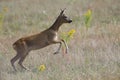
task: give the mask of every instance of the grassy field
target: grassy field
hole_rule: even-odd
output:
[[[120,0],[0,0],[0,80],[120,80]],[[24,62],[24,66],[25,65],[32,70],[31,71],[27,71],[21,70],[21,68],[16,63],[17,70],[19,71],[15,72],[11,66],[10,61],[10,59],[17,53],[13,50],[12,45],[17,39],[34,34],[39,33],[39,32],[44,30],[53,24],[53,23],[58,15],[59,15],[60,9],[63,9],[66,8],[65,14],[67,14],[74,21],[70,24],[66,24],[62,25],[60,29],[59,34],[62,34],[63,32],[67,32],[72,29],[74,29],[75,33],[73,37],[68,44],[69,48],[69,53],[63,56],[63,48],[65,47],[62,48],[60,54],[54,55],[53,54],[56,50],[58,47],[58,45],[52,45],[45,48],[39,50],[31,51],[29,55]],[[93,11],[92,12],[92,18],[91,23],[89,28],[87,30],[84,21],[84,14],[89,10]],[[41,71],[38,69],[41,65],[45,65],[45,70]]]

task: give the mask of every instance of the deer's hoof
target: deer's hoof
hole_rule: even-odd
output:
[[[60,52],[55,52],[54,55],[59,53]]]

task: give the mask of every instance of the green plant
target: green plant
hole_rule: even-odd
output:
[[[0,13],[0,33],[2,30],[4,17],[4,14],[2,13]]]
[[[67,43],[71,40],[69,39],[72,39],[75,32],[75,31],[76,30],[72,29],[66,33],[62,33],[61,38],[62,36],[62,40],[63,38]]]
[[[2,32],[3,25],[4,21],[5,13],[8,12],[8,7],[3,7],[2,11],[0,13],[0,32]]]
[[[85,25],[87,29],[89,28],[91,23],[92,17],[92,11],[89,9],[84,15]]]

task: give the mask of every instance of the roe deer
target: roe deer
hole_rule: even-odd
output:
[[[24,60],[30,51],[33,50],[40,49],[49,45],[58,43],[59,44],[60,44],[57,50],[54,54],[60,53],[59,52],[61,48],[62,42],[63,42],[66,48],[66,54],[68,50],[68,47],[65,41],[61,39],[58,38],[58,31],[60,26],[64,23],[71,23],[72,21],[72,20],[68,18],[64,13],[63,15],[64,10],[61,10],[60,14],[57,18],[53,25],[49,28],[45,30],[40,33],[30,36],[22,38],[21,38],[14,43],[13,46],[13,47],[17,53],[16,56],[11,59],[11,64],[14,70],[16,71],[16,69],[14,65],[14,64],[19,58],[19,62],[18,63],[21,67],[22,68],[26,70],[27,68],[22,65],[24,64],[22,64]]]

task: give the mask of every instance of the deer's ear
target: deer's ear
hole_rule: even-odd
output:
[[[66,8],[65,9],[61,9],[61,11],[60,15],[62,15]]]

